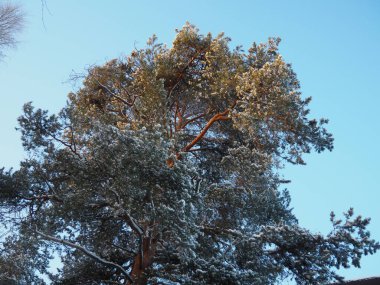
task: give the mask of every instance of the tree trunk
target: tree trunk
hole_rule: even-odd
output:
[[[147,279],[147,278],[144,274],[145,270],[151,266],[153,262],[155,253],[156,245],[156,241],[154,240],[150,237],[144,237],[142,240],[142,246],[140,252],[136,255],[132,269],[131,274],[132,279],[134,280],[133,284],[142,285],[146,285],[148,280]],[[129,282],[128,285],[132,284],[133,283]]]

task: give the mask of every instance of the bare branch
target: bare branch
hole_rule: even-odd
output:
[[[36,230],[36,233],[46,240],[48,240],[62,244],[76,249],[80,251],[86,255],[107,266],[116,268],[117,269],[122,272],[131,283],[133,282],[132,278],[130,276],[123,267],[118,264],[108,261],[100,257],[94,253],[79,245],[66,240],[57,238],[46,234]]]
[[[18,5],[10,4],[2,4],[0,7],[0,50],[5,48],[14,47],[17,42],[15,38],[15,35],[20,32],[23,27],[24,17],[23,13]],[[1,55],[1,50],[0,53]]]

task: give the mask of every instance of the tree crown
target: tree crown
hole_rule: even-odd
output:
[[[265,44],[254,44],[246,53],[239,47],[231,50],[229,38],[223,36],[201,35],[193,25],[186,24],[177,34],[171,48],[158,43],[155,35],[149,40],[145,49],[135,50],[126,58],[112,60],[103,65],[90,68],[80,89],[70,94],[67,106],[57,115],[49,116],[47,111],[36,109],[29,103],[24,106],[24,115],[19,118],[23,144],[30,155],[16,172],[2,170],[0,177],[1,206],[4,224],[14,226],[1,245],[0,265],[6,269],[1,277],[33,283],[43,282],[36,273],[48,274],[55,284],[219,284],[273,284],[290,275],[300,284],[318,284],[341,279],[332,268],[358,266],[363,254],[373,254],[380,245],[370,238],[366,227],[370,220],[354,216],[350,209],[343,222],[331,216],[333,230],[326,236],[315,234],[299,226],[289,207],[290,196],[277,172],[278,167],[285,163],[304,164],[302,156],[314,149],[319,152],[332,149],[333,138],[324,127],[328,120],[309,119],[309,100],[301,97],[299,82],[290,64],[285,62],[278,51],[279,39],[271,39]],[[48,263],[52,248],[58,251],[64,267],[55,275],[48,272]],[[28,268],[27,273],[14,265],[21,260],[23,268]],[[15,212],[19,213],[19,219],[12,218]]]

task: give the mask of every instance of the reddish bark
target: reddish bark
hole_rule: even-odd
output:
[[[156,241],[150,237],[143,237],[142,242],[141,248],[140,252],[136,255],[132,269],[131,274],[132,279],[134,280],[133,284],[142,285],[146,285],[148,280],[144,274],[145,270],[149,268],[152,265],[154,258],[156,246]],[[130,285],[133,283],[129,282],[126,284]]]
[[[200,140],[201,140],[211,126],[217,121],[231,119],[227,116],[230,110],[228,108],[227,110],[221,113],[219,113],[215,115],[211,118],[203,129],[196,137],[195,139],[182,149],[182,151],[187,152]]]

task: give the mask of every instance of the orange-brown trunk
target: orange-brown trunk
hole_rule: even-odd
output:
[[[147,279],[147,278],[144,274],[145,270],[151,266],[153,262],[154,258],[155,250],[155,241],[153,241],[151,237],[144,237],[142,241],[142,252],[140,252],[136,255],[132,269],[131,274],[132,279],[134,280],[133,284],[142,285],[146,285],[148,280]],[[128,285],[132,284],[129,281]]]

